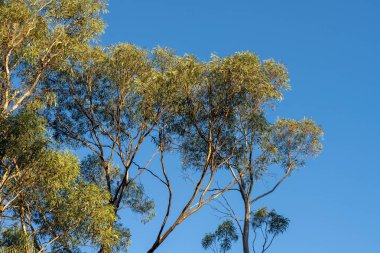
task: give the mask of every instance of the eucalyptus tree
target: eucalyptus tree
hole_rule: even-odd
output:
[[[1,218],[1,224],[0,237],[3,242],[0,249],[11,250],[28,253],[34,250],[40,252],[57,251],[61,252],[72,251],[83,245],[96,246],[105,245],[109,253],[113,247],[121,247],[119,239],[123,231],[113,228],[113,224],[116,219],[112,206],[108,204],[109,194],[94,184],[85,182],[79,175],[79,160],[70,153],[57,151],[46,136],[46,120],[36,112],[40,109],[34,103],[30,103],[22,110],[1,120],[2,128],[0,134],[0,161],[1,182],[0,186]]]
[[[128,208],[143,215],[143,221],[147,223],[154,215],[154,202],[144,195],[144,188],[137,180],[144,171],[148,164],[143,164],[135,159],[142,146],[157,125],[161,112],[150,109],[152,97],[144,94],[144,87],[154,83],[149,57],[146,51],[129,44],[121,44],[110,48],[88,47],[74,55],[66,64],[65,69],[61,68],[45,84],[53,88],[57,96],[57,105],[46,112],[55,131],[55,138],[76,147],[83,148],[88,155],[82,160],[82,174],[87,182],[94,183],[107,191],[110,197],[109,202],[113,207],[116,214],[123,208]],[[156,153],[152,151],[152,156]],[[153,158],[149,158],[147,163]]]
[[[191,179],[194,185],[192,192],[172,224],[165,229],[166,219],[161,228],[156,240],[148,252],[154,252],[179,224],[213,200],[232,188],[236,184],[244,202],[245,217],[242,232],[242,238],[245,252],[249,251],[248,243],[251,206],[254,202],[269,194],[298,166],[303,165],[303,159],[310,155],[318,154],[320,147],[319,138],[322,130],[309,120],[297,121],[281,120],[274,124],[270,124],[265,117],[265,110],[276,101],[281,99],[283,90],[289,88],[287,72],[284,66],[272,60],[262,61],[254,54],[246,52],[236,54],[223,59],[215,56],[208,62],[198,61],[194,56],[175,57],[175,64],[165,69],[163,78],[166,82],[173,83],[170,103],[174,109],[171,116],[167,122],[167,132],[170,136],[170,140],[180,150],[184,167],[195,172]],[[286,176],[277,183],[274,189],[251,200],[253,186],[267,170],[268,166],[273,164],[279,164],[287,168]],[[232,176],[231,181],[225,178],[225,170],[230,171]],[[253,148],[263,151],[260,155],[253,156]],[[172,190],[165,175],[166,183],[170,197]],[[173,58],[163,58],[163,64],[168,59],[173,63]]]
[[[102,32],[104,25],[100,15],[105,11],[105,2],[100,0],[74,0],[70,1],[62,0],[5,0],[0,2],[0,100],[0,114],[9,114],[15,111],[26,101],[36,97],[44,98],[51,97],[48,89],[42,90],[40,84],[49,74],[50,66],[58,66],[64,62],[68,56]]]
[[[174,115],[168,123],[169,132],[181,152],[184,167],[196,172],[191,179],[194,184],[192,193],[177,217],[161,234],[148,252],[153,252],[173,231],[182,222],[212,200],[229,190],[237,190],[240,194],[244,204],[244,217],[241,229],[244,252],[249,252],[249,234],[251,215],[251,205],[260,199],[270,194],[297,168],[303,165],[306,158],[317,155],[321,149],[320,138],[323,132],[312,120],[306,119],[299,121],[281,119],[271,124],[266,117],[265,112],[277,102],[282,99],[283,91],[290,87],[285,66],[272,60],[262,61],[254,54],[247,52],[242,52],[225,58],[213,57],[210,62],[200,62],[194,57],[187,55],[180,58],[174,68],[170,69],[166,78],[179,83],[174,91],[172,103],[175,108]],[[256,196],[252,194],[254,185],[265,177],[272,167],[276,169],[283,168],[284,174],[269,191]],[[231,181],[224,175],[226,170],[230,172]],[[236,183],[237,189],[231,189]]]
[[[320,152],[322,147],[320,140],[323,130],[310,119],[299,120],[279,119],[272,124],[267,118],[266,111],[274,106],[276,102],[281,100],[283,96],[283,91],[289,88],[287,72],[284,66],[272,60],[262,61],[255,55],[245,51],[225,58],[220,65],[221,72],[223,82],[232,86],[235,90],[230,95],[236,96],[232,122],[229,126],[229,138],[226,145],[217,154],[225,157],[224,153],[234,149],[234,156],[229,159],[226,166],[235,182],[244,206],[244,216],[241,226],[243,252],[249,252],[249,226],[251,218],[251,206],[261,199],[267,196],[276,190],[280,184],[298,168],[304,165],[307,158],[315,156]],[[254,188],[260,181],[265,180],[265,176],[273,172],[282,174],[270,189],[266,192],[254,194]],[[233,215],[232,209],[229,208]]]
[[[242,227],[243,248],[245,252],[249,252],[249,222],[251,218],[251,206],[261,199],[274,192],[283,181],[287,178],[298,168],[304,165],[306,157],[313,156],[319,153],[321,149],[320,138],[322,131],[312,120],[306,119],[299,121],[293,120],[279,119],[273,124],[266,126],[264,132],[245,132],[246,139],[239,157],[231,161],[228,166],[233,177],[238,186],[237,189],[241,196],[244,207],[244,215]],[[280,175],[269,189],[261,193],[254,194],[253,188],[260,180],[264,180],[267,175],[273,171]],[[260,135],[258,139],[254,140],[254,134]]]

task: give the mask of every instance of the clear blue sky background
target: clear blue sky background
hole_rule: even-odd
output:
[[[318,0],[313,1],[297,0],[185,0],[110,0],[109,13],[105,17],[108,26],[102,38],[102,45],[108,45],[123,42],[131,42],[149,50],[157,45],[172,47],[180,54],[187,52],[206,60],[213,53],[223,56],[247,50],[257,53],[262,59],[273,58],[282,62],[288,67],[293,88],[285,94],[285,100],[277,107],[276,115],[300,119],[307,115],[323,126],[325,133],[323,152],[316,160],[312,160],[282,185],[278,191],[260,204],[273,208],[291,219],[290,229],[275,242],[270,253],[370,253],[379,252],[380,205],[379,201],[380,187],[379,145],[380,137],[379,97],[380,91],[379,71],[380,63],[380,0]],[[157,252],[162,253],[193,253],[204,252],[199,244],[203,234],[214,229],[220,220],[207,208],[182,224]],[[146,225],[138,225],[139,216],[123,212],[123,220],[132,230],[132,244],[129,253],[144,253],[152,242],[161,216]],[[158,206],[166,197],[166,191],[146,185],[147,190],[156,198]],[[186,188],[177,183],[176,199],[181,198]],[[236,253],[241,252],[241,244],[236,244],[231,252]],[[171,159],[173,167],[178,161]]]

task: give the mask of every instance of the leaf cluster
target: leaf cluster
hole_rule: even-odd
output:
[[[203,248],[205,249],[209,249],[214,250],[212,251],[216,253],[219,252],[224,253],[230,250],[232,246],[232,243],[238,240],[238,235],[236,231],[236,229],[232,221],[228,220],[226,220],[218,226],[215,232],[211,233],[207,233],[203,238],[201,242]]]
[[[113,207],[108,204],[109,194],[94,184],[83,182],[79,176],[80,171],[78,159],[70,153],[57,151],[52,148],[46,136],[45,125],[46,121],[33,110],[26,109],[13,116],[8,117],[2,120],[3,127],[0,137],[0,143],[8,143],[1,146],[1,159],[0,170],[2,175],[1,194],[2,211],[1,216],[8,219],[5,227],[16,224],[12,221],[20,219],[25,226],[30,228],[23,231],[23,238],[32,238],[36,247],[41,249],[48,245],[43,245],[43,241],[51,242],[50,247],[57,249],[72,249],[89,242],[96,245],[107,245],[111,247],[118,244],[122,236],[121,231],[114,230],[113,225],[116,219]],[[2,233],[4,239],[14,241],[9,237],[11,230],[6,229]]]

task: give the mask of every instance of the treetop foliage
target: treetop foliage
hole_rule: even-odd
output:
[[[140,215],[143,224],[155,217],[156,202],[145,192],[143,173],[154,177],[166,190],[168,199],[164,206],[165,212],[156,238],[148,252],[154,252],[181,223],[206,205],[228,191],[237,190],[244,203],[244,224],[239,229],[246,246],[251,220],[251,205],[272,192],[296,169],[304,165],[307,159],[321,152],[322,129],[312,120],[279,119],[272,123],[265,113],[284,98],[284,93],[290,86],[286,66],[272,59],[262,60],[252,52],[239,52],[223,58],[214,55],[207,61],[201,61],[196,56],[187,54],[179,56],[172,49],[158,47],[152,50],[143,49],[135,45],[123,43],[107,47],[92,44],[103,31],[105,25],[100,15],[105,12],[106,2],[99,0],[0,0],[0,206],[1,242],[5,245],[19,247],[27,253],[34,251],[76,252],[84,245],[96,247],[100,253],[114,252],[127,249],[131,235],[127,224],[120,224],[120,210],[125,208]],[[175,166],[166,163],[166,155],[169,151],[180,156],[183,168],[192,171],[191,181],[193,185],[179,212],[173,212],[172,199],[176,190],[171,182]],[[204,247],[220,243],[216,250],[224,252],[231,248],[231,242],[239,240],[232,221],[226,221],[204,240]],[[267,232],[276,235],[286,230],[287,219],[263,209],[253,215],[256,228],[267,222],[272,228]],[[272,169],[282,176],[270,190],[261,194],[255,191],[256,182],[264,179]],[[80,159],[71,152],[77,148],[85,155]],[[144,144],[156,149],[150,154],[143,149]],[[153,160],[159,161],[158,168],[150,168]],[[16,238],[22,234],[22,240]]]

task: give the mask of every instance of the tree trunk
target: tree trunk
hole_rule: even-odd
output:
[[[29,241],[28,234],[25,221],[25,216],[24,207],[21,203],[20,212],[19,210],[20,215],[21,223],[22,232],[24,237],[25,243],[24,247],[25,251],[25,253],[29,253],[30,252],[29,247]]]
[[[157,238],[157,239],[150,249],[146,252],[148,253],[152,253],[155,252],[155,251],[165,240],[177,226],[183,222],[184,218],[182,216],[181,218],[178,218],[178,219],[163,235],[159,238]]]
[[[183,220],[179,221],[181,222],[175,222],[164,234],[164,235],[157,239],[152,246],[147,252],[147,253],[151,253],[155,252],[155,251],[162,243],[170,234],[174,229],[176,226],[180,224]]]
[[[153,244],[151,248],[146,252],[148,253],[152,253],[158,248],[161,243],[159,242],[157,242]]]
[[[250,204],[249,200],[244,199],[245,210],[244,223],[242,239],[243,243],[243,251],[244,253],[248,253],[250,252],[249,247],[249,236],[250,220],[251,212],[250,208]]]

